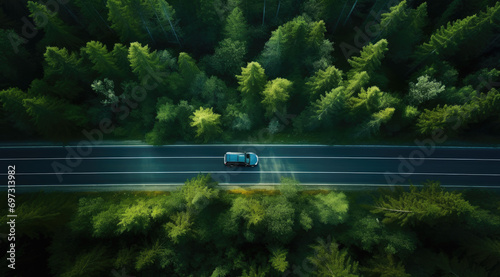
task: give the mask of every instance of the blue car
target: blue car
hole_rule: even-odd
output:
[[[254,167],[258,165],[258,157],[255,153],[251,152],[227,152],[224,156],[224,165],[229,166],[241,166]]]

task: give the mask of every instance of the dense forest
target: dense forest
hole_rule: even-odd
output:
[[[500,2],[491,0],[398,1],[393,0],[115,0],[35,1],[3,0],[0,8],[0,126],[3,140],[41,138],[62,141],[85,138],[140,139],[154,145],[175,142],[263,141],[282,137],[294,141],[313,137],[324,142],[376,140],[380,141],[432,136],[438,130],[458,139],[465,138],[472,134],[495,139],[500,135],[499,99],[500,71]]]
[[[18,217],[16,239],[18,243],[16,276],[194,276],[198,277],[237,276],[300,276],[377,277],[436,276],[487,277],[500,276],[500,195],[487,191],[473,190],[460,193],[443,189],[437,182],[429,181],[421,186],[413,186],[408,189],[369,191],[305,190],[295,179],[283,178],[275,190],[223,189],[207,175],[198,175],[173,192],[43,193],[19,194],[17,211]],[[8,267],[2,266],[3,276],[9,276]],[[8,219],[3,215],[2,223]]]

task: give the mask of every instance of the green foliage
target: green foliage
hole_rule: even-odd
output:
[[[242,107],[244,107],[246,112],[249,116],[252,122],[260,122],[262,117],[261,94],[264,90],[267,83],[267,77],[264,70],[260,64],[256,62],[249,62],[246,67],[242,67],[241,75],[236,75],[237,80],[239,85],[238,89],[241,93],[242,103]]]
[[[410,58],[415,46],[423,37],[423,28],[427,23],[428,19],[427,12],[427,3],[422,3],[415,9],[409,8],[406,0],[390,8],[390,12],[382,14],[380,24],[382,37],[387,39],[391,46],[388,53],[388,56],[395,61],[398,62],[406,61]]]
[[[171,216],[171,221],[166,224],[165,227],[169,238],[175,243],[179,243],[180,240],[185,237],[192,232],[192,226],[193,224],[190,213],[184,211],[182,212],[178,212]]]
[[[225,33],[225,37],[231,40],[235,41],[239,41],[245,44],[248,39],[248,27],[246,21],[242,12],[238,7],[235,7],[227,17],[226,24],[224,29]]]
[[[333,191],[325,195],[321,194],[316,195],[311,203],[316,209],[315,213],[318,217],[320,222],[324,224],[335,225],[342,223],[347,219],[349,206],[348,201],[344,193],[340,192],[333,192]]]
[[[268,82],[265,88],[262,93],[263,97],[262,103],[265,108],[266,112],[266,116],[272,117],[275,112],[283,113],[286,109],[286,102],[290,96],[290,91],[292,88],[292,82],[286,79],[281,78],[277,78]]]
[[[239,218],[243,219],[246,223],[246,228],[250,228],[250,226],[254,226],[258,225],[263,221],[265,214],[265,208],[259,200],[254,198],[238,197],[232,203],[230,210],[231,216],[236,219]]]
[[[426,75],[425,76],[421,76],[417,79],[417,83],[410,83],[410,87],[408,97],[409,104],[417,106],[423,103],[436,97],[445,90],[445,86],[438,82],[434,80],[430,80],[430,76]]]
[[[196,129],[196,136],[206,142],[217,138],[222,131],[220,127],[221,122],[220,121],[220,115],[213,112],[213,108],[205,108],[201,107],[194,112],[192,116],[190,116],[191,121],[190,125]]]
[[[313,264],[314,268],[312,272],[313,276],[332,276],[353,277],[360,276],[358,273],[358,262],[352,261],[345,249],[339,251],[339,245],[334,242],[326,242],[322,239],[318,239],[317,244],[310,247],[314,250],[314,255],[307,258]]]
[[[483,121],[498,112],[498,104],[500,100],[500,95],[496,89],[492,89],[488,94],[476,96],[468,103],[461,106],[457,105],[450,106],[446,105],[442,107],[438,106],[432,110],[425,110],[420,116],[418,120],[417,125],[421,134],[431,134],[436,131],[440,130],[448,135],[453,135],[467,128],[469,124]]]
[[[181,189],[181,193],[184,198],[188,208],[192,208],[196,210],[196,211],[200,211],[206,207],[212,201],[218,197],[218,190],[214,187],[218,184],[212,180],[210,174],[204,175],[199,174],[198,176],[191,179],[185,182],[185,184]]]
[[[270,76],[281,76],[295,73],[303,73],[309,71],[324,69],[331,65],[331,53],[333,50],[333,44],[325,38],[326,29],[325,24],[322,20],[316,22],[312,22],[304,16],[299,16],[284,24],[274,31],[266,44],[259,60]]]
[[[130,44],[128,57],[132,71],[138,76],[140,83],[145,83],[153,79],[158,82],[162,82],[163,81],[160,76],[160,73],[162,73],[162,66],[160,65],[159,58],[156,51],[150,52],[148,45],[144,46],[137,42],[134,42]]]
[[[280,272],[284,272],[288,267],[288,262],[286,261],[286,257],[288,253],[288,251],[284,249],[274,249],[272,252],[272,257],[270,258],[270,262],[273,268],[278,271]]]
[[[310,99],[313,100],[317,99],[319,96],[332,90],[342,85],[343,77],[343,72],[335,67],[334,66],[330,66],[324,70],[318,70],[314,76],[310,77],[306,83]]]
[[[294,223],[294,219],[295,209],[290,202],[283,198],[268,198],[269,201],[266,206],[266,211],[265,215],[267,230],[272,241],[278,241],[284,243],[286,243],[293,237],[294,233],[293,229]]]
[[[411,186],[409,191],[401,191],[395,195],[385,194],[379,199],[373,208],[372,213],[383,214],[385,218],[383,220],[384,223],[390,223],[394,222],[402,226],[409,225],[416,225],[422,223],[433,225],[443,221],[443,220],[471,212],[475,209],[464,199],[460,193],[444,191],[440,186],[439,182],[428,182],[419,190],[416,186]]]
[[[344,114],[347,108],[347,96],[345,90],[346,89],[342,86],[331,90],[324,95],[321,95],[320,97],[313,105],[316,114],[316,118],[321,121],[328,123],[332,123],[344,116]]]
[[[231,39],[226,39],[220,42],[219,46],[215,50],[214,56],[209,57],[208,62],[209,64],[218,75],[227,77],[228,78],[232,77],[239,72],[239,71],[244,64],[244,58],[247,52],[245,44],[240,40],[235,40]]]
[[[415,251],[417,242],[414,234],[410,232],[392,228],[381,222],[376,218],[372,216],[365,216],[356,219],[349,230],[342,239],[348,245],[354,244],[361,249],[368,252],[373,253],[381,252],[388,255],[396,255],[402,258],[408,256]]]
[[[44,30],[44,35],[40,45],[46,46],[73,47],[80,45],[81,41],[78,37],[74,35],[76,33],[73,27],[67,25],[57,16],[56,12],[52,11],[46,6],[42,4],[31,1],[27,1],[27,6],[30,12],[30,16],[33,20],[37,28]]]
[[[395,109],[393,108],[387,108],[385,109],[380,111],[373,114],[372,113],[371,119],[360,126],[357,131],[355,135],[358,137],[367,137],[375,135],[379,133],[381,125],[387,123],[392,117],[394,113]]]
[[[72,266],[65,272],[59,276],[66,277],[89,276],[93,276],[98,275],[103,273],[107,267],[108,261],[106,253],[106,249],[102,247],[96,247],[88,251],[82,253],[78,255],[74,261]]]
[[[27,94],[21,90],[17,88],[11,88],[0,91],[0,100],[1,106],[11,124],[17,129],[23,131],[27,133],[31,133],[32,127],[29,116],[23,104],[23,101],[28,98]]]
[[[71,137],[75,132],[80,130],[86,126],[88,120],[84,110],[82,107],[70,104],[65,101],[43,96],[23,100],[23,105],[36,128],[39,134],[47,138],[55,140],[65,140]]]
[[[64,76],[64,78],[70,78],[77,79],[81,78],[82,70],[81,61],[82,59],[78,57],[76,53],[69,53],[66,48],[51,47],[47,47],[44,56],[46,64],[44,68],[44,72],[46,77],[54,76],[60,78]]]
[[[397,264],[393,255],[382,255],[381,256],[377,256],[369,262],[369,266],[361,269],[362,272],[366,272],[368,276],[393,277],[411,277],[412,275],[407,273],[403,264],[400,260]]]
[[[493,30],[498,26],[499,18],[500,3],[496,2],[495,6],[489,7],[484,11],[453,22],[448,22],[447,26],[442,26],[432,34],[429,41],[421,45],[418,52],[419,58],[422,60],[431,56],[442,56],[446,57],[455,56],[460,51],[463,55],[462,59],[480,54],[481,44],[486,44],[493,34]]]
[[[92,68],[96,71],[100,73],[104,77],[110,77],[110,78],[123,76],[122,75],[121,71],[116,64],[112,55],[102,43],[97,41],[91,41],[87,43],[86,47],[82,48],[82,52],[86,53],[89,60],[94,64]]]
[[[369,44],[363,47],[359,57],[354,57],[348,60],[348,61],[352,68],[347,74],[349,78],[353,77],[356,73],[366,72],[369,76],[376,71],[380,66],[383,58],[388,49],[388,42],[384,39],[380,39],[377,43],[373,44]]]
[[[155,263],[158,258],[163,251],[165,250],[159,240],[156,240],[153,244],[144,248],[139,254],[136,262],[135,267],[138,271],[146,267],[150,266]]]

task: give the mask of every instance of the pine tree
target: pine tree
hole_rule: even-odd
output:
[[[107,0],[107,7],[109,11],[108,16],[108,20],[112,23],[111,28],[117,32],[120,38],[121,42],[129,42],[138,41],[143,42],[147,37],[147,32],[142,28],[146,25],[145,19],[148,18],[146,2],[138,0]]]
[[[355,277],[361,276],[358,273],[358,262],[351,260],[346,249],[339,250],[339,246],[337,243],[333,242],[328,243],[321,239],[319,239],[317,245],[310,246],[314,251],[314,256],[309,256],[308,259],[314,266],[312,273],[315,276],[332,276]]]
[[[81,18],[85,23],[85,25],[88,31],[95,36],[102,37],[106,34],[109,34],[112,29],[111,28],[108,23],[107,18],[108,9],[106,8],[107,1],[95,0],[75,0],[74,3],[79,9],[81,14],[82,14]]]
[[[357,130],[355,134],[356,137],[368,137],[379,134],[380,129],[381,125],[388,122],[392,117],[394,113],[395,109],[393,108],[387,108],[385,109],[380,111],[372,114],[371,119],[360,126]]]
[[[239,41],[246,45],[248,38],[248,27],[245,19],[241,10],[236,6],[227,17],[226,24],[224,29],[225,33],[225,37],[234,41]]]
[[[47,47],[44,56],[46,64],[44,68],[45,77],[49,77],[49,78],[53,76],[58,78],[64,76],[64,78],[69,78],[77,80],[82,78],[85,69],[81,65],[81,58],[75,53],[69,53],[66,48],[51,47]]]
[[[455,56],[460,51],[465,56],[473,57],[479,54],[483,51],[482,45],[488,42],[500,22],[500,2],[496,2],[496,6],[488,7],[485,11],[465,18],[450,22],[445,26],[443,26],[432,34],[430,40],[420,46],[417,54],[420,61],[432,56],[436,57],[440,56],[447,57]]]
[[[439,182],[429,182],[424,183],[423,188],[419,190],[417,187],[411,186],[409,192],[403,191],[394,195],[386,194],[381,197],[376,203],[372,211],[374,213],[379,213],[384,215],[383,223],[388,223],[395,222],[402,226],[409,225],[415,225],[419,223],[435,224],[443,221],[446,217],[459,216],[473,211],[474,207],[467,201],[463,198],[461,193],[453,192],[447,192],[441,187]]]
[[[44,36],[41,42],[41,45],[46,46],[73,47],[80,45],[81,41],[78,37],[74,36],[75,30],[71,27],[68,26],[52,12],[44,5],[32,1],[28,1],[27,5],[30,12],[30,17],[32,17],[37,27],[38,28],[44,30]]]
[[[387,39],[391,46],[387,56],[396,62],[406,61],[410,58],[415,46],[421,39],[423,35],[423,28],[427,23],[427,3],[423,3],[415,9],[409,8],[406,0],[399,3],[399,4],[390,8],[390,12],[381,15],[381,21],[380,25],[381,29],[381,36]]]
[[[251,118],[252,122],[261,122],[262,114],[262,107],[260,102],[261,94],[264,90],[267,82],[267,77],[264,70],[259,63],[255,62],[249,62],[246,67],[242,67],[241,75],[236,75],[239,85],[238,89],[241,93],[242,97],[242,105],[245,109],[245,111]]]
[[[28,95],[23,91],[17,88],[11,88],[0,91],[0,102],[3,111],[8,119],[15,128],[29,134],[32,132],[32,125],[30,121],[29,115],[23,105],[23,100],[28,99]]]
[[[152,79],[160,83],[164,81],[160,75],[162,72],[162,67],[160,64],[156,51],[150,52],[149,45],[142,46],[139,42],[134,42],[130,44],[128,57],[132,70],[138,77],[141,82],[146,82]]]
[[[244,42],[237,40],[230,39],[226,39],[221,41],[219,45],[215,50],[215,54],[208,59],[210,66],[214,69],[216,73],[220,75],[228,78],[232,78],[241,68],[244,64],[244,58],[247,52]]]
[[[343,117],[347,107],[347,97],[345,92],[345,88],[341,86],[334,89],[324,95],[321,95],[320,97],[313,105],[316,114],[315,118],[327,124],[326,126],[331,126],[331,124],[337,121]]]
[[[88,120],[82,107],[70,104],[64,101],[44,96],[23,100],[23,105],[39,133],[45,137],[50,139],[61,140],[65,140],[69,138],[86,125]]]
[[[366,72],[369,76],[376,71],[380,66],[383,58],[388,49],[388,42],[384,39],[380,39],[377,43],[373,44],[369,44],[363,47],[359,57],[351,57],[348,61],[352,68],[347,74],[349,78],[353,77],[356,73]]]
[[[282,78],[278,78],[271,81],[269,81],[262,93],[263,97],[262,103],[265,108],[267,117],[271,117],[276,112],[282,112],[286,106],[286,102],[290,96],[290,91],[292,87],[292,82]]]
[[[190,118],[193,121],[189,124],[196,129],[196,136],[206,142],[217,138],[222,131],[220,127],[220,115],[213,112],[213,108],[206,108],[200,107],[200,109],[196,110]]]
[[[106,77],[111,78],[116,77],[123,76],[120,70],[116,64],[112,55],[106,48],[106,46],[101,43],[97,41],[91,41],[86,44],[86,47],[82,48],[82,51],[87,54],[88,59],[94,64],[93,69],[101,74],[101,77]]]
[[[314,101],[321,95],[330,91],[342,85],[343,77],[343,72],[335,67],[334,66],[330,66],[324,70],[318,70],[314,76],[310,77],[306,83],[310,99]]]

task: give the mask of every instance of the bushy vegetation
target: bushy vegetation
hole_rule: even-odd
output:
[[[255,132],[284,133],[296,138],[313,134],[329,142],[342,138],[351,141],[395,139],[402,137],[426,136],[442,128],[449,137],[465,138],[469,132],[498,137],[499,95],[497,87],[500,81],[500,39],[500,2],[492,0],[421,1],[327,0],[264,0],[252,1],[230,0],[116,0],[63,1],[45,5],[43,1],[7,1],[1,5],[0,56],[0,126],[3,139],[38,137],[55,140],[83,139],[84,130],[99,129],[109,138],[127,138],[142,139],[151,144],[163,144],[177,141],[198,142],[257,140]]]
[[[198,175],[173,192],[121,192],[68,194],[56,193],[19,194],[17,240],[19,240],[17,273],[20,277],[35,274],[49,276],[295,276],[452,276],[455,272],[467,273],[463,276],[499,276],[500,198],[497,193],[474,191],[462,193],[445,190],[437,182],[428,182],[420,186],[372,191],[305,190],[295,179],[283,178],[275,190],[223,190],[207,175]]]

